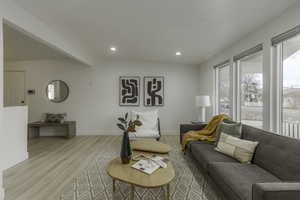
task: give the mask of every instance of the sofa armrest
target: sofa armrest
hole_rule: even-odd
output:
[[[281,182],[277,182],[275,183],[257,183],[252,186],[252,200],[299,200],[300,198],[300,182],[288,183]]]
[[[204,124],[181,124],[180,127],[180,144],[182,143],[182,139],[185,133],[187,133],[189,131],[196,130],[200,130],[204,128],[207,124],[203,123]]]

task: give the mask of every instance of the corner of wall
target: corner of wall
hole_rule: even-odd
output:
[[[4,191],[2,180],[3,172],[1,169],[0,174],[0,200],[4,200],[4,199],[5,189]]]
[[[4,200],[4,195],[5,191],[4,193],[4,188],[1,187],[0,190],[0,200]]]
[[[3,19],[1,15],[3,13],[0,13],[0,81],[2,84],[3,80],[3,36],[2,27]],[[1,135],[3,132],[3,120],[2,116],[3,108],[2,110],[3,104],[3,87],[1,87],[0,90],[0,136],[2,141],[2,135]],[[3,186],[3,172],[2,163],[0,163],[0,200],[4,200],[4,196],[5,192]],[[1,149],[1,151],[4,151],[4,149]],[[2,142],[1,145],[2,147]]]

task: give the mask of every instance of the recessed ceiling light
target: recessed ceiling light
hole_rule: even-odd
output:
[[[177,51],[175,55],[177,56],[181,56],[183,54],[179,51]]]
[[[116,53],[117,49],[115,46],[111,46],[110,49],[110,51],[114,53],[115,51]]]

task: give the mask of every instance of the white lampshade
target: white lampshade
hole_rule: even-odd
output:
[[[210,97],[208,96],[196,96],[196,102],[195,100],[196,106],[197,107],[207,107],[211,106],[210,99]]]

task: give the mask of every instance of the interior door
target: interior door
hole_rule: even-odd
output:
[[[21,106],[25,105],[25,72],[23,71],[5,71],[4,74],[4,106]]]

